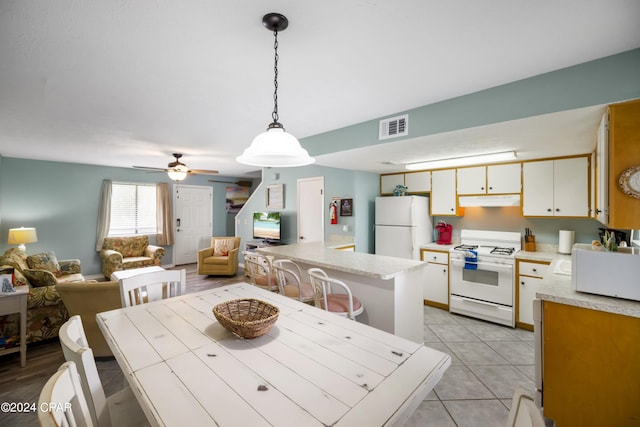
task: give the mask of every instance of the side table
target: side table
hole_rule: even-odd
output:
[[[27,288],[27,286],[17,287],[16,292],[8,293],[0,293],[0,315],[4,315],[18,313],[20,314],[20,343],[19,347],[0,350],[0,355],[8,354],[20,351],[21,368],[26,366],[26,342],[27,338],[26,329],[26,315],[27,305],[28,289],[19,289],[22,288]]]

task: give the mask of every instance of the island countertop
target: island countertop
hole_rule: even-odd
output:
[[[290,259],[294,261],[316,266],[320,268],[326,268],[362,276],[385,280],[391,279],[402,273],[424,268],[426,263],[419,261],[365,253],[344,251],[331,248],[331,245],[324,242],[310,242],[298,244],[264,247],[255,250],[261,254]]]

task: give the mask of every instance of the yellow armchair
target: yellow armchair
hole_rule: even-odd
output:
[[[203,275],[226,275],[231,276],[236,274],[238,265],[238,254],[241,237],[211,237],[211,247],[198,251],[197,273]]]

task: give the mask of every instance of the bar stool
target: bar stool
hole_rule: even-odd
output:
[[[279,290],[281,294],[291,298],[296,299],[304,303],[312,303],[314,300],[314,289],[312,283],[302,281],[302,273],[298,264],[291,260],[287,259],[279,259],[273,261],[272,268],[278,284]]]
[[[329,277],[322,269],[316,268],[309,268],[308,272],[315,291],[315,306],[323,309],[329,312],[350,318],[355,321],[355,317],[363,312],[364,308],[359,299],[353,296],[351,291],[347,285],[340,280]],[[340,292],[334,292],[334,287],[340,288]]]
[[[264,256],[253,252],[244,251],[244,265],[245,273],[248,274],[251,284],[263,289],[274,292],[279,292],[278,284],[275,276],[272,271],[272,266],[271,257]]]

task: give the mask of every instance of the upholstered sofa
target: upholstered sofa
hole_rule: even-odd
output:
[[[110,279],[112,272],[117,271],[144,267],[161,265],[161,259],[165,254],[165,249],[159,246],[150,245],[148,236],[134,236],[132,237],[108,237],[104,239],[103,246],[100,253],[102,260],[102,271],[105,278]]]
[[[241,237],[211,237],[211,247],[203,249],[198,251],[197,268],[197,273],[201,275],[223,275],[232,276],[236,274],[238,265],[238,254]]]
[[[46,253],[29,256],[23,251],[16,248],[10,248],[0,258],[0,267],[14,267],[14,286],[28,286],[29,292],[27,303],[27,343],[30,343],[57,337],[59,328],[68,318],[68,313],[56,289],[57,284],[67,282],[77,282],[84,281],[79,260],[57,260],[53,252]],[[9,340],[9,345],[19,337],[19,314],[0,316],[0,335]]]

